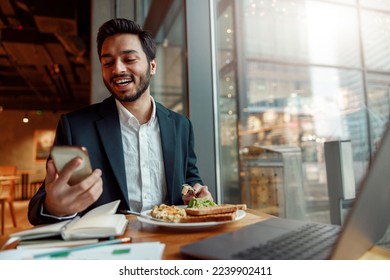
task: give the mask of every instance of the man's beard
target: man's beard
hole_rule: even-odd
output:
[[[112,88],[110,83],[105,80],[104,79],[104,83],[107,88],[116,99],[121,102],[133,102],[140,98],[147,89],[149,87],[151,78],[150,69],[150,63],[145,73],[141,76],[140,75],[139,84],[135,89],[135,93],[131,95],[123,95],[119,94],[113,89]],[[132,81],[136,81],[134,75],[130,74],[130,75],[126,74],[124,75],[118,75],[112,78],[121,77],[128,77],[132,79]]]

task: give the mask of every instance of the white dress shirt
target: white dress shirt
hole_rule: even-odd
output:
[[[118,109],[121,128],[124,157],[128,195],[130,210],[139,212],[150,209],[155,205],[166,203],[166,196],[167,192],[164,166],[159,124],[156,115],[156,107],[154,99],[151,98],[153,109],[151,117],[147,123],[140,125],[138,121],[120,102],[116,100],[116,104]]]

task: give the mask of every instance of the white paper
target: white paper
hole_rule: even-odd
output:
[[[108,260],[161,260],[165,248],[165,244],[158,242],[139,242],[141,243],[119,244],[110,245],[71,252],[67,257],[41,258],[39,260],[49,259],[56,260]],[[0,259],[7,260],[12,260],[33,259],[34,255],[50,252],[55,252],[65,248],[61,248],[42,249],[18,249],[8,250],[0,252]],[[118,254],[118,250],[123,252]],[[128,250],[129,248],[129,252],[125,252]]]

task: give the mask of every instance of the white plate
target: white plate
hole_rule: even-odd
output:
[[[246,212],[242,210],[237,210],[235,220],[231,221],[213,222],[209,222],[187,223],[178,223],[159,221],[151,218],[150,214],[151,210],[149,210],[141,212],[141,216],[136,217],[138,220],[143,223],[152,225],[168,227],[182,229],[198,229],[212,227],[240,220],[244,218],[246,214]]]

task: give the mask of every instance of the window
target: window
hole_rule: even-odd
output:
[[[215,0],[215,29],[218,75],[219,125],[221,165],[221,181],[225,202],[243,201],[253,208],[259,207],[273,214],[295,218],[291,213],[299,213],[293,210],[280,209],[289,198],[280,194],[289,179],[278,175],[283,168],[292,167],[280,148],[287,147],[299,150],[301,161],[295,161],[293,166],[297,174],[302,174],[301,185],[297,187],[297,193],[303,196],[304,206],[304,216],[300,218],[329,223],[329,212],[324,151],[324,142],[334,140],[351,140],[353,153],[355,181],[359,182],[367,167],[389,117],[390,107],[389,69],[390,45],[389,27],[390,7],[382,1],[360,1],[360,7],[354,0],[334,1],[317,1],[313,0],[281,1],[245,0],[240,1]],[[245,201],[248,193],[259,196],[257,205],[253,205],[253,200]],[[269,161],[273,158],[275,166],[261,166],[261,162]],[[254,163],[253,156],[263,159]],[[303,207],[297,203],[294,207]]]

